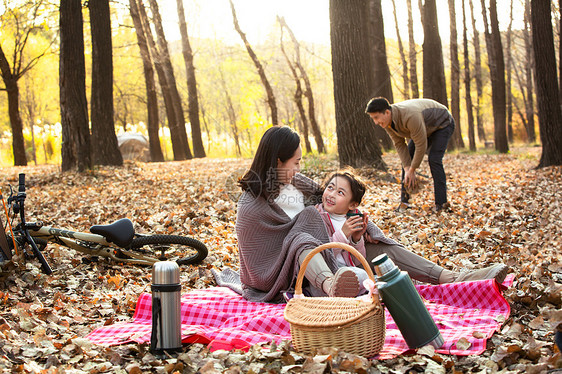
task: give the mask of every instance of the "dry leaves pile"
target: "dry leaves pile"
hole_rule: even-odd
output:
[[[562,226],[562,167],[534,170],[539,149],[525,149],[524,153],[508,155],[447,155],[445,161],[452,212],[433,213],[432,186],[426,185],[412,200],[413,208],[397,212],[399,164],[396,154],[384,155],[390,173],[366,169],[360,171],[369,181],[370,188],[362,208],[387,234],[422,255],[450,269],[479,267],[496,262],[507,263],[516,275],[515,285],[504,293],[512,307],[511,316],[489,341],[487,351],[480,356],[458,357],[436,354],[426,347],[416,353],[384,361],[370,361],[333,350],[323,351],[314,356],[303,356],[293,351],[288,342],[278,346],[256,345],[247,352],[210,352],[202,345],[185,346],[184,352],[174,357],[154,357],[146,345],[128,344],[109,348],[93,345],[84,338],[95,327],[131,319],[139,293],[150,290],[151,269],[88,258],[68,249],[50,245],[44,254],[55,271],[51,277],[41,274],[37,261],[20,258],[3,265],[0,275],[0,368],[7,372],[52,373],[229,372],[279,373],[286,372],[374,372],[399,373],[408,371],[453,372],[545,372],[562,366],[560,354],[554,344],[553,330],[562,320]],[[237,243],[234,228],[238,191],[235,186],[236,176],[249,166],[249,160],[219,160],[205,159],[156,164],[127,163],[123,168],[102,167],[88,174],[62,173],[54,166],[47,166],[4,169],[0,181],[5,197],[7,184],[16,185],[18,172],[27,173],[27,214],[29,221],[40,220],[49,225],[83,231],[92,225],[110,223],[124,216],[132,219],[138,231],[192,235],[205,242],[211,251],[202,266],[182,268],[182,292],[215,285],[210,269],[228,266],[237,269]],[[307,163],[306,174],[319,181],[338,165],[331,159],[319,158]],[[420,173],[429,176],[425,163]]]

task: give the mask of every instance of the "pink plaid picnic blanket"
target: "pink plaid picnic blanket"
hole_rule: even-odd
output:
[[[289,323],[284,320],[283,315],[285,304],[273,304],[249,302],[227,287],[214,287],[207,289],[190,291],[182,296],[182,342],[210,344],[210,349],[245,349],[254,344],[274,341],[291,340]],[[507,288],[513,283],[514,275],[510,274],[500,287],[494,280],[435,285],[416,286],[428,309],[437,324],[445,342],[436,352],[444,354],[461,355],[481,354],[485,349],[487,339],[499,329],[510,313],[510,306],[501,293],[501,289]],[[103,345],[114,345],[132,342],[149,343],[151,333],[151,294],[143,292],[138,300],[132,322],[109,325],[95,329],[87,337],[92,343]],[[409,350],[391,316],[386,310],[386,337],[384,347],[376,359],[388,359],[404,353]],[[463,349],[456,346],[456,342],[463,337],[471,343],[469,348]]]

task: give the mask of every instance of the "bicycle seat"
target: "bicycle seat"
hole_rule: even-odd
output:
[[[128,218],[123,218],[111,224],[105,225],[95,225],[90,227],[90,231],[91,233],[100,235],[106,238],[107,241],[115,244],[120,247],[125,248],[129,246],[134,236],[135,231],[132,223]]]

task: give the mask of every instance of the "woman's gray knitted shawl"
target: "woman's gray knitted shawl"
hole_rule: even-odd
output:
[[[298,257],[303,250],[312,249],[324,243],[330,242],[326,227],[319,213],[313,206],[309,206],[291,220],[275,202],[269,202],[263,197],[254,197],[250,192],[244,192],[239,200],[236,225],[240,262],[240,279],[243,285],[243,295],[247,300],[259,302],[282,302],[282,292],[291,289],[299,269]],[[298,173],[293,180],[293,184],[307,197],[313,195],[318,188],[318,184]],[[327,264],[332,271],[338,269],[331,249],[321,252],[325,259]]]

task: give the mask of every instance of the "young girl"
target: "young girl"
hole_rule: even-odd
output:
[[[366,191],[366,186],[350,167],[333,173],[327,178],[322,198],[322,203],[316,206],[326,225],[331,241],[349,244],[366,258],[366,253],[364,236],[368,227],[368,215],[359,212],[358,208]],[[369,277],[363,268],[355,267],[358,263],[354,256],[343,249],[333,248],[338,265],[351,267],[356,274],[361,288],[360,292],[364,292],[363,282]],[[378,239],[385,241],[385,236]]]

